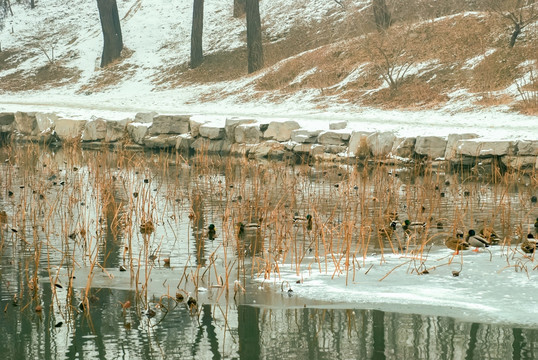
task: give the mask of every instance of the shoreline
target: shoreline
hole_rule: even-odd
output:
[[[405,163],[413,160],[430,161],[446,161],[457,166],[493,165],[518,170],[532,170],[538,168],[538,139],[490,140],[472,132],[449,132],[442,136],[417,132],[416,136],[399,136],[397,131],[373,131],[369,129],[360,130],[350,120],[337,120],[318,122],[302,119],[282,118],[278,119],[216,115],[170,114],[159,114],[155,112],[140,112],[132,116],[119,119],[113,116],[104,117],[90,116],[68,116],[59,112],[17,111],[13,112],[0,112],[0,132],[3,138],[19,142],[35,142],[57,146],[65,142],[80,141],[81,148],[96,149],[106,146],[113,148],[159,150],[174,150],[184,152],[204,152],[223,155],[236,155],[259,159],[283,160],[295,157],[337,162],[364,160],[392,161],[398,163]]]

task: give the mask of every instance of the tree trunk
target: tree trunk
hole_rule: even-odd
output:
[[[513,48],[515,44],[516,40],[518,36],[521,32],[521,27],[519,23],[514,23],[514,30],[511,36],[509,46],[511,48]]]
[[[97,0],[103,34],[104,43],[102,57],[100,66],[104,67],[120,57],[121,52],[123,48],[122,35],[116,0]]]
[[[259,0],[246,0],[246,11],[247,33],[248,63],[248,73],[254,72],[262,68],[264,64],[261,30],[261,23],[259,9]]]
[[[374,18],[376,26],[379,31],[385,30],[389,28],[391,21],[391,16],[387,6],[385,0],[373,0],[372,4],[373,8]]]
[[[35,8],[35,0],[30,0],[30,4],[32,10],[33,9]]]
[[[193,15],[191,37],[191,55],[190,68],[195,68],[199,66],[203,61],[202,39],[203,31],[203,18],[204,0],[194,0],[193,7]]]
[[[246,0],[234,0],[233,17],[236,18],[243,16],[246,12],[245,6],[246,4]]]

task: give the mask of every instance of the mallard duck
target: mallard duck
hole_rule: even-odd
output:
[[[300,216],[296,213],[293,218],[294,223],[297,224],[306,224],[306,228],[311,231],[313,223],[312,215],[309,214],[304,217]]]
[[[408,233],[412,231],[417,232],[423,231],[425,229],[426,225],[426,223],[424,222],[412,222],[408,219],[407,218],[404,222],[403,227],[404,231]]]
[[[388,226],[381,226],[377,228],[377,231],[380,237],[381,236],[388,238],[392,237],[393,233],[395,229],[395,225],[393,226],[396,222],[390,222],[392,223]]]
[[[463,239],[463,233],[458,231],[456,235],[456,237],[448,237],[445,241],[445,246],[446,246],[450,249],[455,250],[454,256],[459,254],[459,250],[468,250],[470,246],[470,245],[467,241]]]
[[[190,311],[192,312],[197,310],[197,302],[194,298],[189,296],[188,300],[187,301],[187,305]]]
[[[155,227],[152,221],[150,220],[143,222],[140,226],[140,232],[143,234],[151,234],[155,229]]]
[[[213,240],[217,237],[216,233],[216,229],[214,224],[210,224],[208,227],[207,232],[207,236],[209,240]]]
[[[402,224],[398,221],[392,221],[390,225],[391,231],[391,235],[394,234],[396,235],[397,239],[397,240],[402,241],[406,240],[406,235]]]
[[[256,230],[260,229],[261,225],[258,223],[247,223],[239,222],[237,223],[238,231],[238,235],[240,236],[244,235],[246,231]]]
[[[534,252],[535,251],[537,246],[537,242],[533,235],[529,233],[526,240],[522,242],[520,248],[521,246],[522,251],[529,254]]]
[[[489,247],[490,245],[488,241],[484,238],[478,235],[477,236],[475,232],[472,228],[468,233],[466,240],[471,246],[475,247],[474,252],[478,252],[480,247]]]
[[[484,238],[491,244],[498,244],[500,240],[500,238],[491,227],[485,227],[480,230],[479,234]]]

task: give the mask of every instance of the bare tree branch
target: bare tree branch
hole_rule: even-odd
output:
[[[510,38],[509,45],[512,48],[523,29],[528,25],[534,22],[538,17],[538,12],[536,0],[485,0],[485,4],[488,9],[511,22],[513,26],[513,30]]]

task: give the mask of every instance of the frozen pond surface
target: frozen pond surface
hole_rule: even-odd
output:
[[[34,146],[4,147],[0,155],[0,210],[5,211],[0,256],[0,332],[0,349],[16,358],[74,359],[79,358],[300,358],[535,359],[538,346],[537,260],[520,249],[521,237],[534,232],[538,207],[531,197],[537,193],[536,174],[477,174],[425,167],[395,168],[383,166],[364,167],[329,164],[292,165],[200,156],[184,158],[175,154],[113,153],[68,149],[55,152]],[[468,250],[456,255],[444,246],[444,239],[458,231],[492,226],[501,242],[477,253]],[[390,231],[388,225],[394,218],[426,222],[424,231],[409,236]],[[218,229],[213,239],[206,230],[211,222]],[[257,224],[240,233],[238,222]],[[191,295],[198,305],[190,310],[186,302]],[[312,214],[311,224],[301,218]]]

